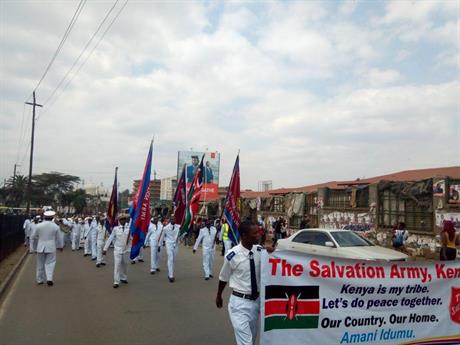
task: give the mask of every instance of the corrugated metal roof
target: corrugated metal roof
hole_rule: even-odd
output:
[[[445,167],[426,169],[409,170],[373,177],[351,181],[333,181],[317,184],[300,187],[290,188],[284,188],[274,189],[267,192],[243,191],[241,194],[243,198],[251,198],[264,197],[288,194],[288,193],[303,192],[312,192],[318,190],[316,189],[327,187],[333,189],[343,189],[355,185],[365,185],[378,182],[383,180],[396,181],[416,181],[439,176],[448,176],[456,179],[460,179],[460,166],[456,166],[452,167]]]

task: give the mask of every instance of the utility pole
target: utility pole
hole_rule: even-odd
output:
[[[35,91],[33,91],[33,103],[28,102],[24,102],[27,104],[33,106],[32,127],[31,138],[31,149],[30,154],[29,171],[29,175],[27,193],[27,207],[26,212],[28,215],[30,210],[31,194],[31,180],[32,176],[33,158],[34,140],[35,122],[36,106],[42,107],[44,106],[36,103]]]
[[[14,169],[13,182],[13,186],[15,185],[16,177],[16,167],[21,166],[18,164],[14,164]]]

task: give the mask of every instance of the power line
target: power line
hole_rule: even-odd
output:
[[[67,78],[88,48],[91,43],[106,21],[108,17],[113,10],[117,4],[119,0],[116,0],[115,2],[106,14],[104,18],[90,39],[86,44],[75,61],[74,62],[71,67],[60,81],[49,97],[46,100],[43,104],[46,105],[55,94],[56,92],[62,84]]]
[[[87,0],[81,0],[78,5],[68,26],[65,31],[63,36],[56,50],[46,68],[36,87],[35,87],[33,91],[36,91],[41,84],[50,69],[56,58],[60,52],[70,33],[86,3]]]
[[[58,95],[53,101],[50,106],[48,106],[44,113],[50,108],[54,105],[59,98],[80,71],[82,68],[86,63],[98,46],[104,37],[116,20],[126,6],[129,0],[126,0],[125,2],[114,17],[100,37],[98,41],[93,47],[92,49],[78,69],[74,74],[67,82]],[[49,100],[51,97],[47,99]]]

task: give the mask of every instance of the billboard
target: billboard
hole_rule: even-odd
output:
[[[204,153],[204,167],[203,176],[204,180],[201,200],[213,200],[218,199],[218,191],[220,167],[220,153],[216,152],[178,151],[177,177],[179,180],[184,164],[186,165],[186,172],[187,190],[188,190],[192,182],[196,170],[200,163],[201,158]]]

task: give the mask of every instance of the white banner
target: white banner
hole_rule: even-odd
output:
[[[362,261],[313,256],[285,251],[276,251],[270,255],[266,253],[262,256],[261,303],[261,344],[266,345],[276,344],[291,345],[322,344],[326,345],[341,344],[460,344],[460,262],[399,262],[395,263]]]

